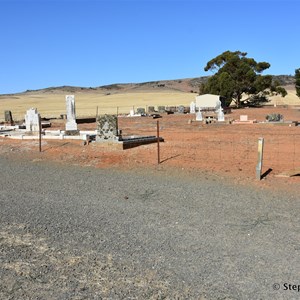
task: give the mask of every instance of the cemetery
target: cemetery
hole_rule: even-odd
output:
[[[264,167],[272,168],[274,176],[288,170],[294,169],[300,166],[300,143],[298,122],[300,118],[299,108],[265,106],[261,108],[247,108],[228,111],[218,96],[212,95],[199,96],[187,106],[152,106],[132,108],[128,113],[116,114],[99,114],[95,117],[77,118],[75,96],[66,94],[65,99],[66,113],[56,119],[43,119],[36,108],[30,108],[26,111],[23,121],[13,119],[13,111],[4,111],[4,121],[0,126],[0,138],[3,152],[6,146],[21,150],[31,148],[30,155],[35,155],[33,150],[37,148],[37,142],[41,129],[42,156],[46,160],[61,160],[72,163],[110,168],[116,166],[127,169],[135,168],[141,166],[154,169],[157,165],[157,150],[156,143],[165,141],[160,146],[161,156],[159,162],[160,168],[194,170],[207,170],[214,173],[218,173],[241,178],[254,178],[257,153],[257,140],[261,137],[265,137],[265,148]],[[155,119],[159,116],[159,123]]]

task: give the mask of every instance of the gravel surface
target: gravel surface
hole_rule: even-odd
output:
[[[206,299],[300,299],[300,293],[292,285],[300,286],[300,213],[299,198],[286,194],[279,195],[255,188],[230,185],[212,177],[199,176],[193,179],[168,176],[163,172],[153,171],[149,174],[78,167],[38,162],[14,162],[7,158],[0,157],[1,172],[0,221],[0,299]]]

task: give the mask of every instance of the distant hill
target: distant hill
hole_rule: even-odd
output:
[[[160,92],[167,91],[176,91],[185,92],[198,93],[199,89],[199,85],[203,82],[207,81],[210,76],[203,76],[203,77],[168,80],[164,80],[154,81],[139,83],[119,83],[107,85],[96,87],[82,87],[70,86],[50,87],[42,89],[36,90],[28,90],[22,93],[17,94],[58,94],[93,93],[107,94],[107,95],[120,93],[133,92],[151,92],[156,91]],[[282,86],[290,86],[295,84],[294,76],[288,75],[277,75],[273,77],[280,82]]]

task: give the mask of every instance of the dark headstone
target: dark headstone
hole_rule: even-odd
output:
[[[155,112],[155,110],[154,106],[149,106],[148,109],[148,113],[150,114]]]
[[[137,108],[137,114],[145,115],[145,108]]]
[[[10,124],[8,125],[13,125],[14,122],[13,121],[12,115],[11,111],[7,110],[6,110],[4,114],[5,118],[5,123]]]
[[[185,107],[181,105],[182,106],[178,106],[178,110],[177,108],[178,113],[183,113],[181,114],[185,113]]]
[[[158,106],[158,112],[161,113],[165,113],[166,111],[166,110],[165,106]]]

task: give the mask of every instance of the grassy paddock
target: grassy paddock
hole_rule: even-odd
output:
[[[192,93],[169,91],[164,92],[136,92],[112,94],[108,95],[103,93],[83,92],[75,93],[76,109],[76,113],[78,117],[84,117],[95,116],[97,107],[99,114],[107,113],[112,114],[117,112],[117,107],[119,107],[119,113],[129,113],[130,109],[141,107],[164,105],[174,106],[183,105],[188,106],[195,98],[198,94]],[[66,93],[40,93],[32,92],[34,93],[9,95],[0,95],[0,121],[4,121],[4,110],[11,110],[14,120],[22,120],[27,110],[32,107],[37,108],[42,117],[58,117],[62,114],[66,114],[65,97]],[[287,89],[288,95],[284,98],[277,96],[271,97],[269,104],[286,105],[300,105],[300,99],[297,97],[294,89]]]
[[[118,106],[119,108],[119,113],[129,113],[130,109],[134,106],[135,108],[142,107],[164,105],[189,105],[195,98],[197,94],[180,92],[139,92],[135,93],[114,94],[108,95],[96,93],[75,93],[76,109],[76,114],[78,117],[83,116],[95,116],[97,105],[98,107],[99,114],[108,113],[116,113]],[[24,94],[8,96],[0,96],[0,120],[4,120],[4,110],[11,110],[14,120],[24,119],[25,111],[32,107],[37,108],[42,117],[59,117],[60,114],[66,114],[65,94],[44,94]]]

